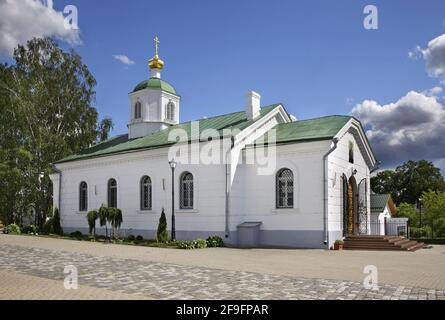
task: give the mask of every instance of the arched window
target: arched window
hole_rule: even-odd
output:
[[[138,102],[136,102],[134,109],[134,118],[136,119],[140,119],[141,117],[141,104],[138,100]]]
[[[349,142],[349,161],[350,163],[354,163],[354,146],[353,142]]]
[[[293,208],[294,202],[294,180],[292,170],[285,168],[277,172],[276,179],[276,208]]]
[[[141,210],[151,210],[152,208],[152,184],[151,180],[149,176],[143,176],[140,182],[140,197],[141,201],[140,206]]]
[[[180,208],[183,209],[193,209],[193,199],[194,195],[193,184],[193,176],[190,172],[186,172],[181,175],[180,182]]]
[[[116,180],[112,178],[108,182],[108,207],[117,208],[117,184]]]
[[[171,101],[167,103],[166,110],[166,119],[172,121],[174,121],[175,115],[175,104]]]
[[[88,187],[86,182],[82,181],[79,186],[79,211],[87,211],[88,209]]]

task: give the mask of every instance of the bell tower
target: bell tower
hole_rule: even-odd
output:
[[[179,123],[180,97],[173,86],[161,79],[161,72],[164,67],[164,61],[160,59],[158,53],[160,41],[157,35],[154,39],[155,53],[153,57],[147,62],[150,70],[150,78],[139,83],[129,95],[129,120],[128,129],[129,139],[137,138],[152,134],[168,127]]]

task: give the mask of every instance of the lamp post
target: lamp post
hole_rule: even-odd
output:
[[[420,198],[418,199],[419,209],[419,220],[420,228],[422,228],[422,198]]]
[[[169,163],[170,167],[172,171],[172,219],[171,224],[172,222],[171,233],[171,240],[174,241],[175,239],[175,218],[174,199],[174,171],[177,164],[174,160],[173,158]]]

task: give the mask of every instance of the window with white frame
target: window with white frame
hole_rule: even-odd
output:
[[[88,187],[86,182],[84,181],[82,181],[79,186],[79,211],[87,211],[88,209]]]
[[[279,170],[276,176],[276,208],[293,208],[294,204],[294,179],[292,171],[289,169],[286,168]]]
[[[170,100],[167,104],[166,109],[166,119],[172,121],[174,121],[175,117],[175,104],[171,101]]]
[[[152,182],[150,177],[149,176],[145,176],[141,178],[140,187],[140,196],[141,201],[140,206],[141,210],[151,210],[152,208]]]
[[[189,172],[185,172],[181,175],[180,180],[180,208],[183,209],[193,209],[194,190],[193,175]]]
[[[349,162],[353,164],[354,162],[354,146],[353,142],[349,142]]]
[[[117,183],[115,179],[111,178],[108,182],[108,207],[115,208],[117,208]]]
[[[134,118],[136,119],[140,119],[142,117],[141,112],[141,104],[138,100],[138,102],[136,102],[134,109]]]

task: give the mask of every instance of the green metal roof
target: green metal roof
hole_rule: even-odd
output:
[[[92,158],[114,154],[123,153],[167,146],[176,143],[168,140],[169,133],[175,129],[184,129],[190,138],[191,134],[191,122],[187,122],[181,124],[175,125],[155,133],[139,138],[133,139],[129,139],[127,134],[117,136],[82,151],[78,154],[67,157],[55,163],[61,163]],[[210,129],[216,129],[222,137],[222,129],[242,130],[246,128],[263,117],[278,106],[280,104],[276,104],[261,108],[260,117],[254,120],[247,120],[245,111],[237,112],[219,116],[197,120],[199,123],[199,128],[200,134],[203,130]]]
[[[371,194],[370,201],[371,199],[371,211],[374,212],[383,212],[383,211],[388,203],[390,198],[390,194]]]
[[[134,92],[142,90],[148,88],[148,89],[161,90],[161,89],[167,92],[177,95],[175,88],[165,81],[157,78],[151,78],[143,81],[138,84],[133,91]]]
[[[289,123],[281,123],[274,127],[276,130],[276,143],[288,143],[303,142],[323,140],[328,140],[334,137],[352,117],[339,115],[334,115],[332,116],[327,116],[318,118],[303,120],[299,120]],[[267,142],[267,132],[266,135],[256,141],[257,144],[264,138],[263,142]]]

